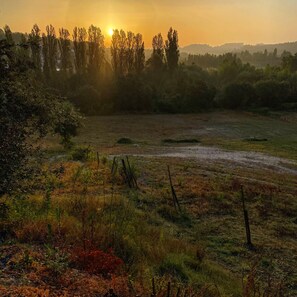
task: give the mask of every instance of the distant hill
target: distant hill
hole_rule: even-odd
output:
[[[267,44],[247,45],[243,43],[229,43],[218,46],[212,46],[205,44],[194,44],[186,46],[181,48],[181,52],[189,54],[200,54],[202,55],[208,53],[217,55],[226,53],[231,52],[236,53],[248,50],[250,53],[261,52],[265,51],[265,48],[269,52],[273,52],[276,47],[279,55],[284,51],[288,51],[294,54],[297,52],[297,41],[295,42],[291,42],[275,44]]]

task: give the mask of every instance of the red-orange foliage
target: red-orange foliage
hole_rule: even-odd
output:
[[[71,258],[72,262],[77,268],[88,272],[93,274],[97,274],[105,276],[116,273],[124,264],[123,260],[114,255],[112,248],[107,252],[103,252],[102,250],[94,249],[89,250],[85,250],[82,248],[78,248],[71,253]]]

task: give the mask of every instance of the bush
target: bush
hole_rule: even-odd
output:
[[[85,250],[80,248],[72,251],[71,256],[71,261],[73,265],[79,269],[81,269],[93,274],[99,274],[105,276],[116,273],[124,263],[121,259],[114,255],[113,251],[111,249],[106,253],[101,250],[95,249],[85,251]]]
[[[75,92],[75,94],[69,96],[70,101],[73,102],[74,105],[78,107],[81,112],[87,115],[94,115],[99,114],[101,110],[102,102],[100,94],[93,86],[89,85],[84,85]]]
[[[152,91],[151,87],[147,84],[141,78],[134,75],[129,75],[125,77],[120,77],[116,82],[115,108],[116,111],[152,111]]]
[[[285,82],[280,82],[272,80],[268,80],[270,81],[261,81],[256,84],[255,85],[255,91],[258,99],[261,106],[263,106],[271,108],[278,108],[283,104],[281,103],[288,102],[289,100],[289,84]]]
[[[71,159],[77,161],[85,162],[86,161],[90,158],[91,149],[88,147],[76,147],[71,153]]]
[[[255,104],[255,91],[252,85],[248,83],[233,83],[228,85],[223,89],[222,93],[218,96],[217,100],[219,105],[224,108],[231,109],[242,109],[251,106]]]
[[[187,88],[184,95],[185,99],[184,106],[184,110],[192,112],[210,109],[214,106],[214,99],[216,92],[215,88],[211,88],[203,81],[199,80],[190,84]]]

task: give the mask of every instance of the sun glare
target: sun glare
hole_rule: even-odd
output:
[[[109,36],[112,36],[114,31],[112,28],[109,28],[108,31]]]

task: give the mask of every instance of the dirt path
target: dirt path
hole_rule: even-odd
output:
[[[289,173],[297,175],[297,162],[287,159],[275,157],[256,152],[236,151],[230,151],[214,147],[201,146],[199,145],[197,146],[169,147],[157,149],[155,153],[141,154],[130,154],[135,156],[154,157],[168,157],[181,158],[205,161],[218,162],[224,162],[233,163],[242,166],[250,168],[259,168],[259,167],[276,171]]]

